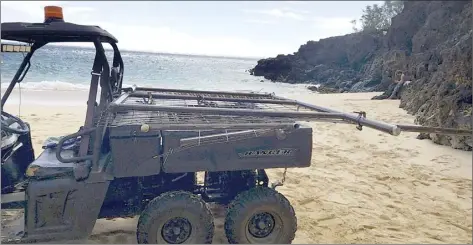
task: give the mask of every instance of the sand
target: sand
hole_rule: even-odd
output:
[[[298,219],[298,228],[294,243],[472,243],[472,153],[452,149],[446,146],[437,145],[427,140],[416,140],[416,133],[402,133],[398,138],[367,128],[362,131],[357,131],[353,125],[322,123],[310,123],[314,129],[313,156],[311,168],[289,169],[285,185],[277,189],[293,203]],[[32,137],[36,153],[40,152],[40,145],[47,136],[56,136],[75,132],[83,124],[85,107],[73,106],[53,106],[23,105],[21,111],[22,118],[31,123],[33,131]],[[359,110],[366,111],[368,118],[389,122],[412,124],[415,118],[398,107],[400,101],[371,101],[372,93],[336,94],[332,95],[304,94],[296,98],[300,100],[334,108],[347,112]],[[137,218],[130,219],[98,220],[88,243],[136,243],[135,231]],[[227,243],[223,230],[224,207],[212,207],[216,217],[214,243]],[[275,181],[282,177],[283,169],[269,170],[270,180]],[[7,111],[14,113],[18,112],[18,106],[7,106]]]

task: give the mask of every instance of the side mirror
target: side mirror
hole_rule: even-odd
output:
[[[22,45],[6,44],[2,44],[1,47],[1,52],[14,52],[27,53],[31,52],[31,46],[26,45]]]

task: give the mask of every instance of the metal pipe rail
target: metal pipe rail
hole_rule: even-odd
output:
[[[397,126],[404,132],[428,133],[432,133],[446,135],[468,136],[472,136],[472,130],[463,129],[445,128],[433,127],[414,125],[406,125],[398,124]]]
[[[61,154],[63,149],[62,149],[65,142],[66,141],[71,139],[76,138],[79,136],[89,135],[94,132],[97,128],[90,128],[86,129],[83,129],[75,133],[66,136],[59,140],[59,141],[56,147],[56,157],[60,162],[65,163],[69,163],[82,161],[91,160],[93,157],[93,155],[88,155],[75,157],[67,158],[63,158]]]
[[[240,92],[218,91],[196,90],[173,89],[158,88],[140,87],[136,87],[136,91],[155,92],[165,92],[186,93],[199,93],[208,94],[219,95],[238,96],[259,97],[266,97],[270,98],[274,96],[273,94],[267,93],[248,93]]]
[[[184,138],[180,139],[180,146],[182,147],[193,144],[196,145],[208,144],[207,140],[213,140],[221,138],[225,138],[227,142],[234,140],[229,137],[236,137],[255,136],[259,136],[274,132],[277,130],[291,130],[299,128],[300,124],[295,124],[291,127],[285,127],[274,129],[267,128],[263,129],[255,130],[249,130],[233,132],[221,133],[203,136]]]
[[[159,124],[158,126],[159,130],[213,130],[217,129],[240,130],[251,130],[272,129],[277,129],[286,128],[290,127],[294,125],[294,123],[244,123],[212,124],[201,124],[195,123],[197,124],[164,124],[166,125]],[[339,122],[344,123],[343,120]],[[114,125],[109,127],[115,127]],[[153,123],[146,123],[149,124]]]
[[[363,126],[365,126],[396,136],[400,134],[400,130],[397,126],[381,122],[366,119],[366,118],[345,113],[310,112],[277,111],[266,111],[247,109],[232,109],[203,107],[184,107],[170,106],[148,105],[133,105],[110,103],[110,109],[114,112],[137,110],[135,111],[160,111],[180,113],[195,113],[207,115],[219,115],[242,116],[270,117],[291,118],[296,118],[297,120],[322,119],[342,119]]]
[[[434,127],[415,125],[406,125],[398,124],[396,125],[400,132],[402,131],[406,132],[429,133],[433,133],[447,135],[472,136],[473,132],[472,130],[461,129],[447,128]],[[310,104],[298,101],[295,102],[299,105],[311,109],[322,112],[333,113],[341,113],[339,111],[324,107]],[[367,119],[363,119],[365,124],[370,124],[377,122],[372,120]],[[358,118],[358,115],[354,114],[346,114],[352,119]],[[285,99],[282,97],[274,96],[275,99]]]
[[[218,101],[235,102],[258,103],[269,103],[274,104],[293,105],[297,105],[297,101],[284,99],[265,99],[243,98],[235,98],[213,97],[198,96],[186,95],[180,95],[164,94],[148,93],[142,92],[136,91],[138,92],[131,93],[129,97],[148,98],[151,96],[154,99],[170,99],[193,100]]]

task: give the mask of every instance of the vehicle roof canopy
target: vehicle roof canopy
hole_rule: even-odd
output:
[[[102,42],[112,43],[116,43],[119,41],[112,35],[98,26],[80,25],[67,22],[34,23],[16,22],[9,22],[5,23],[1,23],[1,39],[23,42],[30,43],[68,42],[92,42],[98,39]]]

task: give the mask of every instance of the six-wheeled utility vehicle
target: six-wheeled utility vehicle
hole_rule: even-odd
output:
[[[99,27],[80,25],[64,22],[60,7],[46,7],[45,23],[1,23],[1,39],[27,43],[28,47],[2,44],[2,52],[28,52],[1,100],[2,111],[1,116],[2,209],[20,205],[24,210],[24,218],[14,224],[2,224],[2,242],[42,242],[88,238],[98,218],[140,215],[137,230],[137,243],[211,243],[214,231],[213,217],[206,204],[212,202],[228,205],[225,220],[225,233],[230,243],[292,243],[297,227],[295,212],[287,199],[274,189],[282,183],[270,184],[265,169],[276,168],[309,167],[311,163],[312,147],[312,129],[298,122],[320,120],[356,124],[359,129],[366,126],[397,136],[403,130],[471,135],[472,131],[389,124],[366,119],[364,113],[343,113],[326,108],[283,98],[271,94],[204,91],[133,87],[123,88],[124,66],[115,37]],[[44,45],[56,42],[89,42],[94,44],[95,49],[85,123],[77,132],[57,139],[51,138],[46,140],[41,154],[36,158],[33,150],[29,124],[2,110],[16,84],[22,81],[29,68],[32,55]],[[113,48],[113,59],[109,65],[102,43],[108,43]],[[204,172],[204,184],[197,184],[196,172]]]

